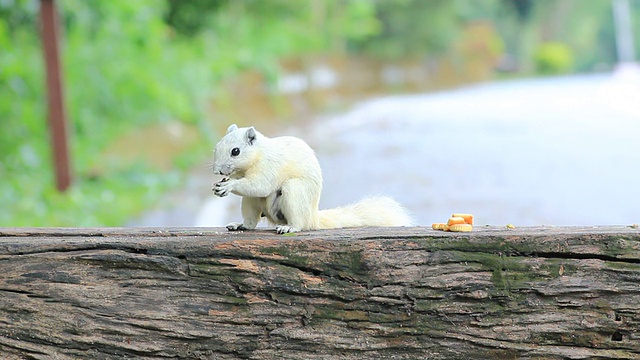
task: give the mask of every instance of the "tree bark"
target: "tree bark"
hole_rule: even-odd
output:
[[[444,233],[425,228],[376,228],[307,232],[288,237],[265,231],[229,232],[219,229],[0,229],[0,354],[7,359],[143,358],[234,359],[505,359],[534,358],[557,359],[640,359],[640,230],[630,227],[538,227],[515,229],[477,226],[472,233]]]

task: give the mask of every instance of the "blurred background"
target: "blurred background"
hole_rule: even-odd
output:
[[[40,0],[0,0],[0,226],[217,226],[240,219],[239,197],[213,198],[210,189],[215,177],[209,172],[213,148],[229,124],[253,125],[267,136],[299,135],[315,148],[326,176],[321,207],[331,207],[357,200],[368,194],[389,194],[407,206],[422,225],[444,221],[453,212],[473,212],[479,224],[552,225],[634,224],[640,221],[640,72],[636,63],[640,47],[640,0],[112,0],[108,1],[56,0],[73,184],[65,191],[57,191],[47,116],[46,73],[40,22]]]

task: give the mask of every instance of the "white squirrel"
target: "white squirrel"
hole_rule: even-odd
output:
[[[280,234],[308,230],[374,226],[411,226],[413,221],[407,210],[391,198],[383,196],[368,197],[354,204],[327,210],[318,210],[322,184],[322,175],[321,168],[313,150],[301,139],[290,136],[270,138],[263,135],[252,127],[239,128],[234,124],[227,129],[227,134],[216,144],[213,167],[214,173],[226,177],[214,184],[212,189],[215,195],[223,197],[231,193],[242,196],[241,210],[243,218],[243,223],[231,223],[226,226],[229,231],[255,229],[262,216],[266,217],[269,222],[276,225],[276,232]]]

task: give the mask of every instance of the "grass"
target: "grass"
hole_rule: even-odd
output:
[[[156,201],[169,190],[179,186],[182,182],[184,175],[182,167],[167,171],[151,168],[142,163],[137,163],[129,166],[107,171],[101,176],[80,175],[75,177],[75,183],[63,194],[55,189],[52,173],[47,165],[38,173],[39,178],[34,179],[33,174],[15,174],[2,180],[1,202],[10,206],[3,206],[0,212],[0,225],[21,227],[40,226],[74,226],[82,227],[105,226],[119,226],[125,224]]]

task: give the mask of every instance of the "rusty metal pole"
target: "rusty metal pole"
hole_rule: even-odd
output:
[[[48,117],[51,137],[53,157],[56,177],[56,186],[59,191],[64,191],[71,185],[71,168],[69,158],[67,128],[64,101],[63,85],[58,43],[58,17],[54,0],[41,0],[41,10],[40,8],[41,22],[42,40],[46,71],[48,102]]]

